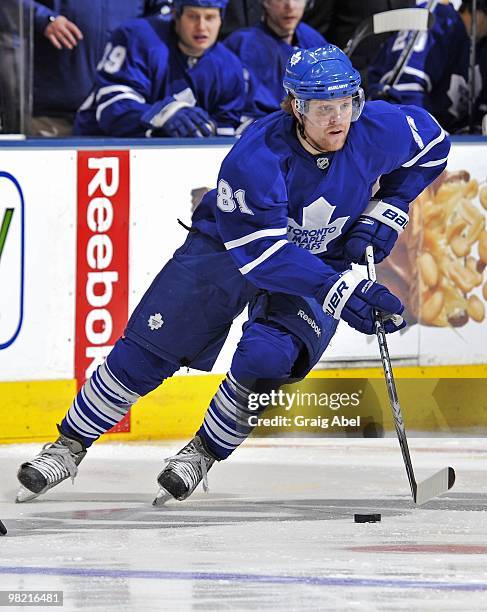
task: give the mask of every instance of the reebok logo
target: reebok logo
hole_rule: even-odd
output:
[[[321,329],[312,318],[307,315],[302,309],[300,309],[297,314],[300,317],[307,323],[308,323],[313,330],[316,334],[318,338],[321,336]]]

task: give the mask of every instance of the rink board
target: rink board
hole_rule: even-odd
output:
[[[0,148],[0,172],[14,180],[0,181],[0,226],[10,209],[12,218],[0,255],[0,396],[8,424],[0,441],[27,439],[62,417],[78,385],[106,355],[123,328],[124,322],[152,279],[187,235],[176,219],[189,223],[192,207],[204,188],[215,186],[219,165],[231,146],[229,142],[194,143],[155,143],[107,140],[102,148],[90,142],[66,141],[63,148],[35,146],[35,142],[4,145]],[[207,404],[227,368],[244,319],[240,317],[232,327],[228,340],[210,376],[202,376],[193,371],[183,371],[135,408],[123,439],[185,436],[196,428]],[[474,377],[486,362],[487,328],[483,319],[457,328],[416,324],[390,338],[390,352],[395,363],[417,367],[411,377],[421,377],[422,367],[462,365],[459,376]],[[346,369],[377,365],[378,352],[375,338],[362,336],[342,323],[319,368],[343,369],[345,378],[353,375]],[[484,140],[457,139],[454,144],[448,167],[449,172],[466,171],[483,187],[487,176],[487,145]],[[439,424],[425,417],[421,407],[407,409],[412,428],[434,431]],[[481,406],[460,414],[456,425],[487,426],[487,419]],[[484,304],[482,285],[472,293]],[[479,195],[472,203],[485,216]],[[373,376],[375,371],[368,368],[363,376]]]
[[[468,366],[396,367],[395,372],[399,395],[407,428],[412,435],[416,432],[430,432],[442,435],[479,435],[487,431],[487,365]],[[195,376],[175,376],[133,406],[131,412],[130,431],[105,435],[102,441],[119,440],[149,440],[186,438],[193,435],[200,425],[207,407],[221,380],[221,375]],[[56,435],[55,424],[61,421],[76,391],[76,380],[56,381],[6,382],[0,385],[3,423],[0,443],[28,442],[33,440],[46,441]],[[381,368],[312,371],[310,377],[322,383],[324,390],[342,389],[344,381],[349,388],[367,384],[376,397],[374,422],[380,423],[385,432],[393,432],[394,428]],[[363,428],[338,428],[326,431],[305,429],[288,431],[279,430],[261,431],[262,436],[321,437],[362,437]],[[340,411],[353,417],[360,413],[370,413],[369,408],[359,411]]]

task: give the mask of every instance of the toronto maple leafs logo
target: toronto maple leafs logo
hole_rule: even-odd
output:
[[[331,224],[331,218],[336,207],[331,205],[324,197],[320,197],[307,207],[303,209],[303,220],[301,225],[296,222],[292,219],[288,218],[288,240],[300,247],[310,251],[314,254],[326,252],[328,244],[340,236],[343,228],[349,217],[341,217],[335,220]]]
[[[148,320],[148,324],[149,328],[153,331],[158,329],[161,328],[164,323],[164,321],[161,314],[160,313],[156,313],[156,314],[150,316]]]
[[[302,52],[303,51],[299,50],[292,55],[290,59],[290,63],[291,67],[294,67],[302,58]]]

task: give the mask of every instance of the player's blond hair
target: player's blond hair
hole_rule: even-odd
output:
[[[292,106],[292,102],[294,98],[293,94],[288,93],[281,103],[280,108],[285,112],[291,115],[292,116],[294,116],[294,114]]]

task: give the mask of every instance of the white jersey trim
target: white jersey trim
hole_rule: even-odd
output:
[[[240,272],[244,275],[246,274],[262,263],[270,257],[277,251],[290,242],[286,239],[277,242],[267,249],[257,258],[239,269]]]
[[[423,80],[426,84],[429,93],[432,89],[432,83],[430,77],[425,72],[418,69],[412,67],[406,66],[405,70],[404,68],[404,73],[412,75],[417,77]]]
[[[112,85],[108,86],[102,87],[96,92],[96,102],[99,102],[100,98],[106,95],[117,92],[122,93],[131,93],[142,98],[145,103],[145,98],[135,90],[129,86],[123,85]]]
[[[445,157],[445,158],[438,160],[434,160],[427,162],[423,163],[425,164],[420,164],[420,167],[432,167],[441,165],[446,162],[447,162],[448,158],[449,157]]]
[[[235,134],[235,129],[231,127],[217,127],[216,131],[217,135],[226,136],[234,136]]]
[[[432,85],[430,77],[424,72],[420,70],[410,67],[405,67],[403,74],[409,74],[417,77],[424,81],[426,85],[428,92],[432,90]],[[418,83],[397,83],[393,85],[393,89],[404,89],[405,86],[409,86],[413,87],[415,85],[424,91],[424,88]],[[381,77],[379,82],[386,83],[393,74],[393,70],[390,70]]]
[[[433,148],[433,147],[444,139],[447,133],[441,128],[440,134],[434,139],[419,153],[413,158],[407,162],[401,165],[406,168],[413,166],[416,162]]]
[[[242,246],[249,243],[262,238],[267,237],[285,235],[287,234],[287,228],[274,228],[272,229],[259,230],[252,233],[231,241],[225,242],[224,245],[226,249],[231,249]]]
[[[423,86],[421,84],[417,83],[406,83],[402,84],[396,84],[393,88],[399,91],[420,91],[424,92],[425,90]]]
[[[144,98],[138,94],[134,93],[122,93],[118,95],[99,105],[96,110],[96,120],[99,121],[102,113],[107,107],[116,102],[122,99],[131,99],[141,103],[145,102]]]

